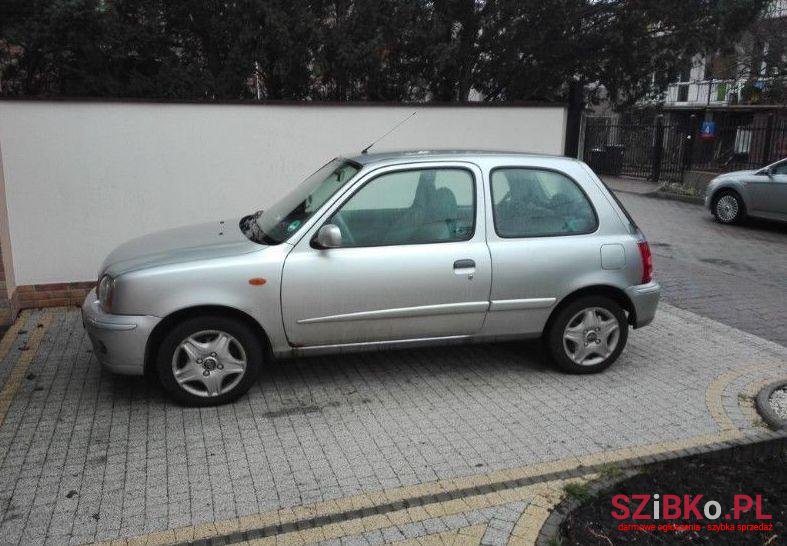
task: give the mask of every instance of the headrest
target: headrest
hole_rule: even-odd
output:
[[[445,187],[442,187],[436,190],[435,201],[433,207],[435,216],[444,219],[453,219],[456,217],[457,207],[457,202],[454,193],[449,189]]]

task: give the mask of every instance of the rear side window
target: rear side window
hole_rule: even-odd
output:
[[[612,198],[623,214],[628,222],[628,228],[632,234],[637,233],[639,230],[638,226],[616,194],[611,188],[604,183],[600,178],[598,179],[607,191],[607,194]]]
[[[491,177],[491,188],[495,229],[499,236],[509,238],[569,235],[583,234],[595,231],[598,225],[596,214],[586,195],[572,179],[561,173],[549,170],[533,168],[506,167],[493,170]]]

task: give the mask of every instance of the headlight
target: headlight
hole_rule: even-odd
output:
[[[114,287],[114,279],[108,275],[104,275],[99,280],[97,289],[97,293],[100,305],[104,312],[111,313],[112,299]]]

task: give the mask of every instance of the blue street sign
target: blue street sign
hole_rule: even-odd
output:
[[[716,134],[716,125],[714,121],[703,121],[701,126],[700,133],[700,138],[706,140],[711,140],[715,138]]]

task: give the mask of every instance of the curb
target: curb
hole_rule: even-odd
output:
[[[584,501],[573,498],[569,498],[560,502],[552,511],[541,527],[534,546],[552,546],[554,537],[559,537],[560,530],[560,526],[570,512],[581,506]],[[601,493],[602,491],[611,487],[638,474],[639,470],[629,469],[621,471],[620,475],[608,478],[601,478],[588,487],[588,493],[590,497],[594,497]]]
[[[665,200],[677,201],[704,206],[704,198],[691,196],[655,189],[651,191],[641,192],[615,188],[611,186],[608,187],[615,193],[623,193]]]
[[[647,462],[638,467],[620,468],[621,474],[615,477],[603,478],[591,484],[588,489],[590,496],[594,497],[604,490],[609,488],[629,478],[654,465],[668,460],[697,459],[704,459],[708,461],[735,463],[743,463],[754,457],[767,457],[787,459],[787,434],[782,434],[774,437],[767,438],[746,444],[731,442],[720,445],[714,443],[708,451]],[[579,507],[584,501],[577,499],[570,498],[562,501],[554,508],[543,524],[535,542],[535,546],[553,546],[555,537],[559,538],[560,526],[570,512]],[[776,384],[776,389],[785,384],[781,383],[770,385],[761,391],[761,394]]]
[[[659,190],[658,188],[646,191],[635,191],[626,189],[616,188],[610,185],[607,185],[607,188],[611,191],[615,193],[623,193],[633,195],[637,195],[647,197],[653,197]]]
[[[654,192],[646,195],[661,199],[677,201],[698,205],[704,205],[704,198],[696,197],[658,190]]]
[[[770,398],[774,391],[787,386],[787,381],[782,380],[770,384],[760,390],[755,399],[755,406],[760,415],[768,425],[777,430],[782,430],[787,429],[787,419],[783,419],[774,411],[769,402]]]

